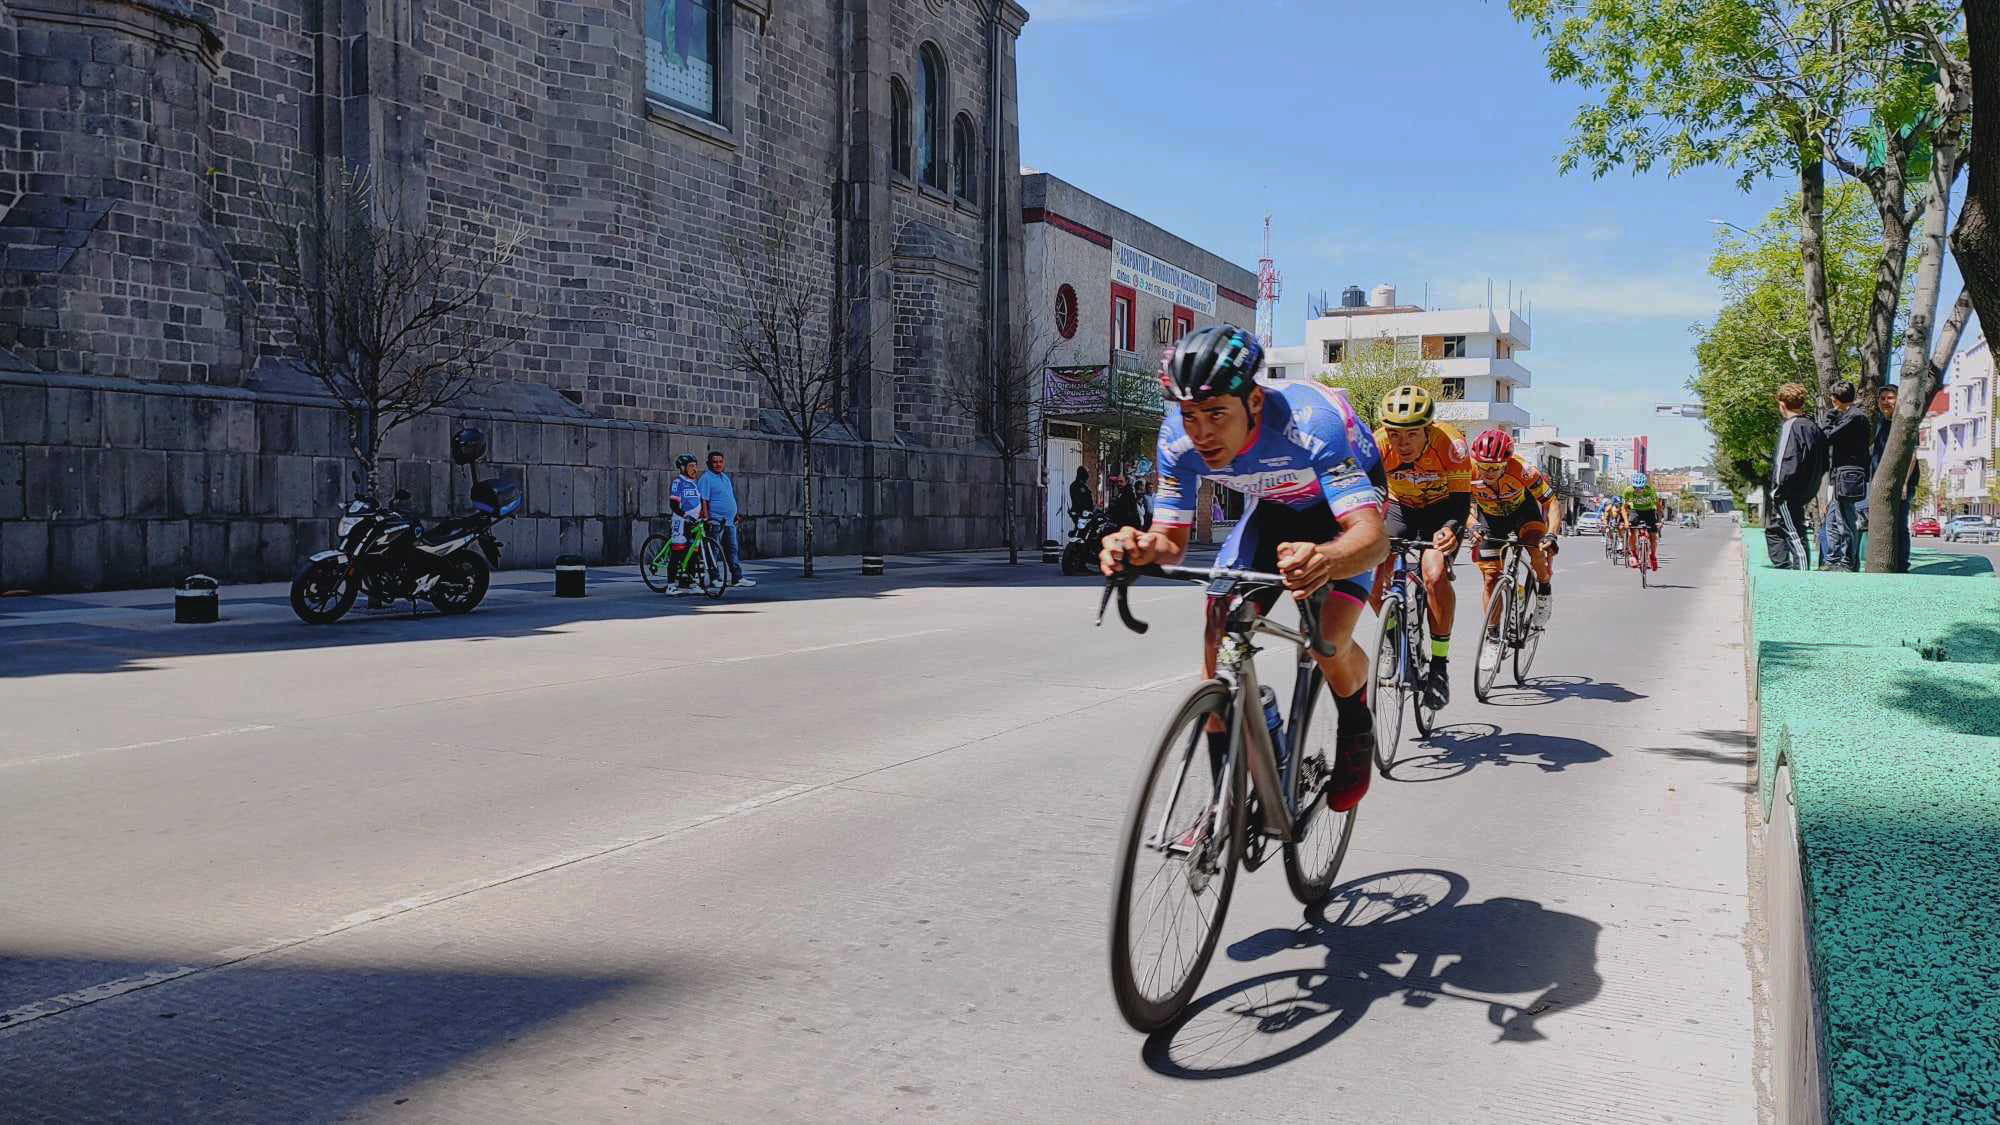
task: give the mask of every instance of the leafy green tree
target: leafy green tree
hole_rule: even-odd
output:
[[[1759,489],[1768,479],[1780,419],[1775,402],[1776,389],[1790,381],[1814,387],[1817,374],[1811,340],[1808,291],[1799,246],[1800,234],[1789,222],[1797,201],[1781,204],[1749,238],[1722,237],[1709,267],[1727,299],[1712,322],[1696,326],[1697,372],[1688,385],[1704,405],[1706,420],[1716,443],[1716,471],[1734,493]],[[1879,225],[1868,192],[1854,184],[1835,184],[1827,193],[1824,229],[1830,320],[1837,346],[1849,355],[1864,347],[1872,313],[1872,272],[1879,242]]]
[[[1371,429],[1377,425],[1381,401],[1394,387],[1414,383],[1441,399],[1444,391],[1436,363],[1417,356],[1398,346],[1393,338],[1385,334],[1370,340],[1349,341],[1334,369],[1316,376],[1317,382],[1344,390],[1357,414]]]

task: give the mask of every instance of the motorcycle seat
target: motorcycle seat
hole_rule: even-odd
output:
[[[446,519],[422,531],[419,536],[419,541],[428,545],[435,545],[461,536],[482,527],[486,522],[483,517],[469,516],[461,516]]]

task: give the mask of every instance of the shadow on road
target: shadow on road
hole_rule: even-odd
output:
[[[1389,774],[1392,780],[1407,782],[1427,782],[1459,777],[1482,765],[1502,766],[1531,763],[1544,772],[1561,772],[1574,765],[1594,763],[1613,756],[1595,743],[1568,737],[1507,731],[1492,723],[1461,723],[1435,728],[1430,738],[1422,744],[1433,748],[1432,752],[1398,760]]]
[[[390,967],[282,967],[215,970],[15,1026],[0,1037],[0,1072],[7,1075],[4,1116],[11,1120],[88,1121],[321,1121],[343,1119],[425,1079],[435,1077],[640,982],[636,979],[583,975],[424,970]],[[35,957],[0,958],[0,979],[54,982],[76,975],[71,966],[102,982],[114,964]],[[161,966],[127,963],[125,973],[158,972]]]
[[[1096,607],[1093,596],[1103,581],[1090,576],[1064,577],[1052,564],[942,563],[932,566],[904,566],[877,577],[828,573],[810,580],[789,576],[764,579],[756,588],[732,588],[723,599],[676,598],[654,593],[628,575],[594,576],[587,598],[553,598],[553,585],[496,586],[486,603],[468,615],[448,616],[428,611],[413,615],[405,602],[393,610],[357,610],[333,626],[309,626],[293,619],[232,622],[229,590],[223,592],[222,623],[172,626],[172,592],[161,591],[158,605],[149,609],[164,627],[126,627],[70,621],[34,622],[38,610],[92,610],[91,603],[57,597],[0,600],[0,618],[14,621],[0,630],[0,681],[38,676],[145,671],[156,661],[207,654],[276,652],[434,640],[483,640],[551,635],[581,622],[722,616],[776,611],[785,604],[818,600],[891,598],[908,589],[976,587],[1047,587],[1051,596],[1074,597],[1080,622]],[[259,597],[249,603],[267,607],[289,606],[285,597]]]
[[[1359,1024],[1375,1004],[1400,995],[1404,1007],[1425,1008],[1441,1003],[1481,1006],[1497,1043],[1531,1043],[1545,1039],[1539,1019],[1589,1002],[1603,989],[1596,963],[1599,925],[1580,916],[1546,909],[1534,901],[1503,897],[1467,903],[1468,881],[1452,871],[1405,868],[1343,883],[1295,929],[1262,931],[1227,947],[1229,960],[1246,964],[1290,950],[1325,951],[1325,966],[1266,973],[1225,986],[1197,999],[1181,1022],[1148,1038],[1142,1053],[1147,1066],[1167,1076],[1191,1079],[1227,1078],[1258,1072],[1305,1056]]]
[[[1622,703],[1646,699],[1646,695],[1632,691],[1616,683],[1575,675],[1533,676],[1523,685],[1512,687],[1495,687],[1489,695],[1488,705],[1504,707],[1539,706],[1567,699]]]

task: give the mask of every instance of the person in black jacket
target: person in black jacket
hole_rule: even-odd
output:
[[[1089,472],[1087,468],[1079,466],[1074,479],[1069,489],[1069,514],[1074,524],[1081,525],[1096,508],[1095,498],[1089,480]]]
[[[1806,412],[1806,390],[1800,383],[1787,383],[1778,390],[1777,401],[1783,420],[1774,453],[1770,509],[1766,518],[1766,541],[1772,567],[1779,569],[1809,569],[1811,563],[1805,532],[1805,507],[1817,491],[1825,468],[1825,435]]]
[[[1854,571],[1860,569],[1856,551],[1859,542],[1856,506],[1866,495],[1870,472],[1871,428],[1868,417],[1856,406],[1856,389],[1852,383],[1843,381],[1830,393],[1830,407],[1823,422],[1832,495],[1826,511],[1826,542],[1820,569]]]

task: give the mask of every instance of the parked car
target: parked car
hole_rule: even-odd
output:
[[[1585,512],[1579,516],[1572,526],[1573,533],[1577,535],[1597,535],[1602,534],[1602,525],[1600,513],[1594,512]]]
[[[1942,530],[1942,538],[1948,542],[1970,541],[1975,542],[1986,542],[2000,530],[1991,519],[1983,516],[1968,515],[1955,517],[1944,524]]]
[[[1914,519],[1911,525],[1911,535],[1916,536],[1941,536],[1942,530],[1939,521],[1932,517],[1925,516]]]

